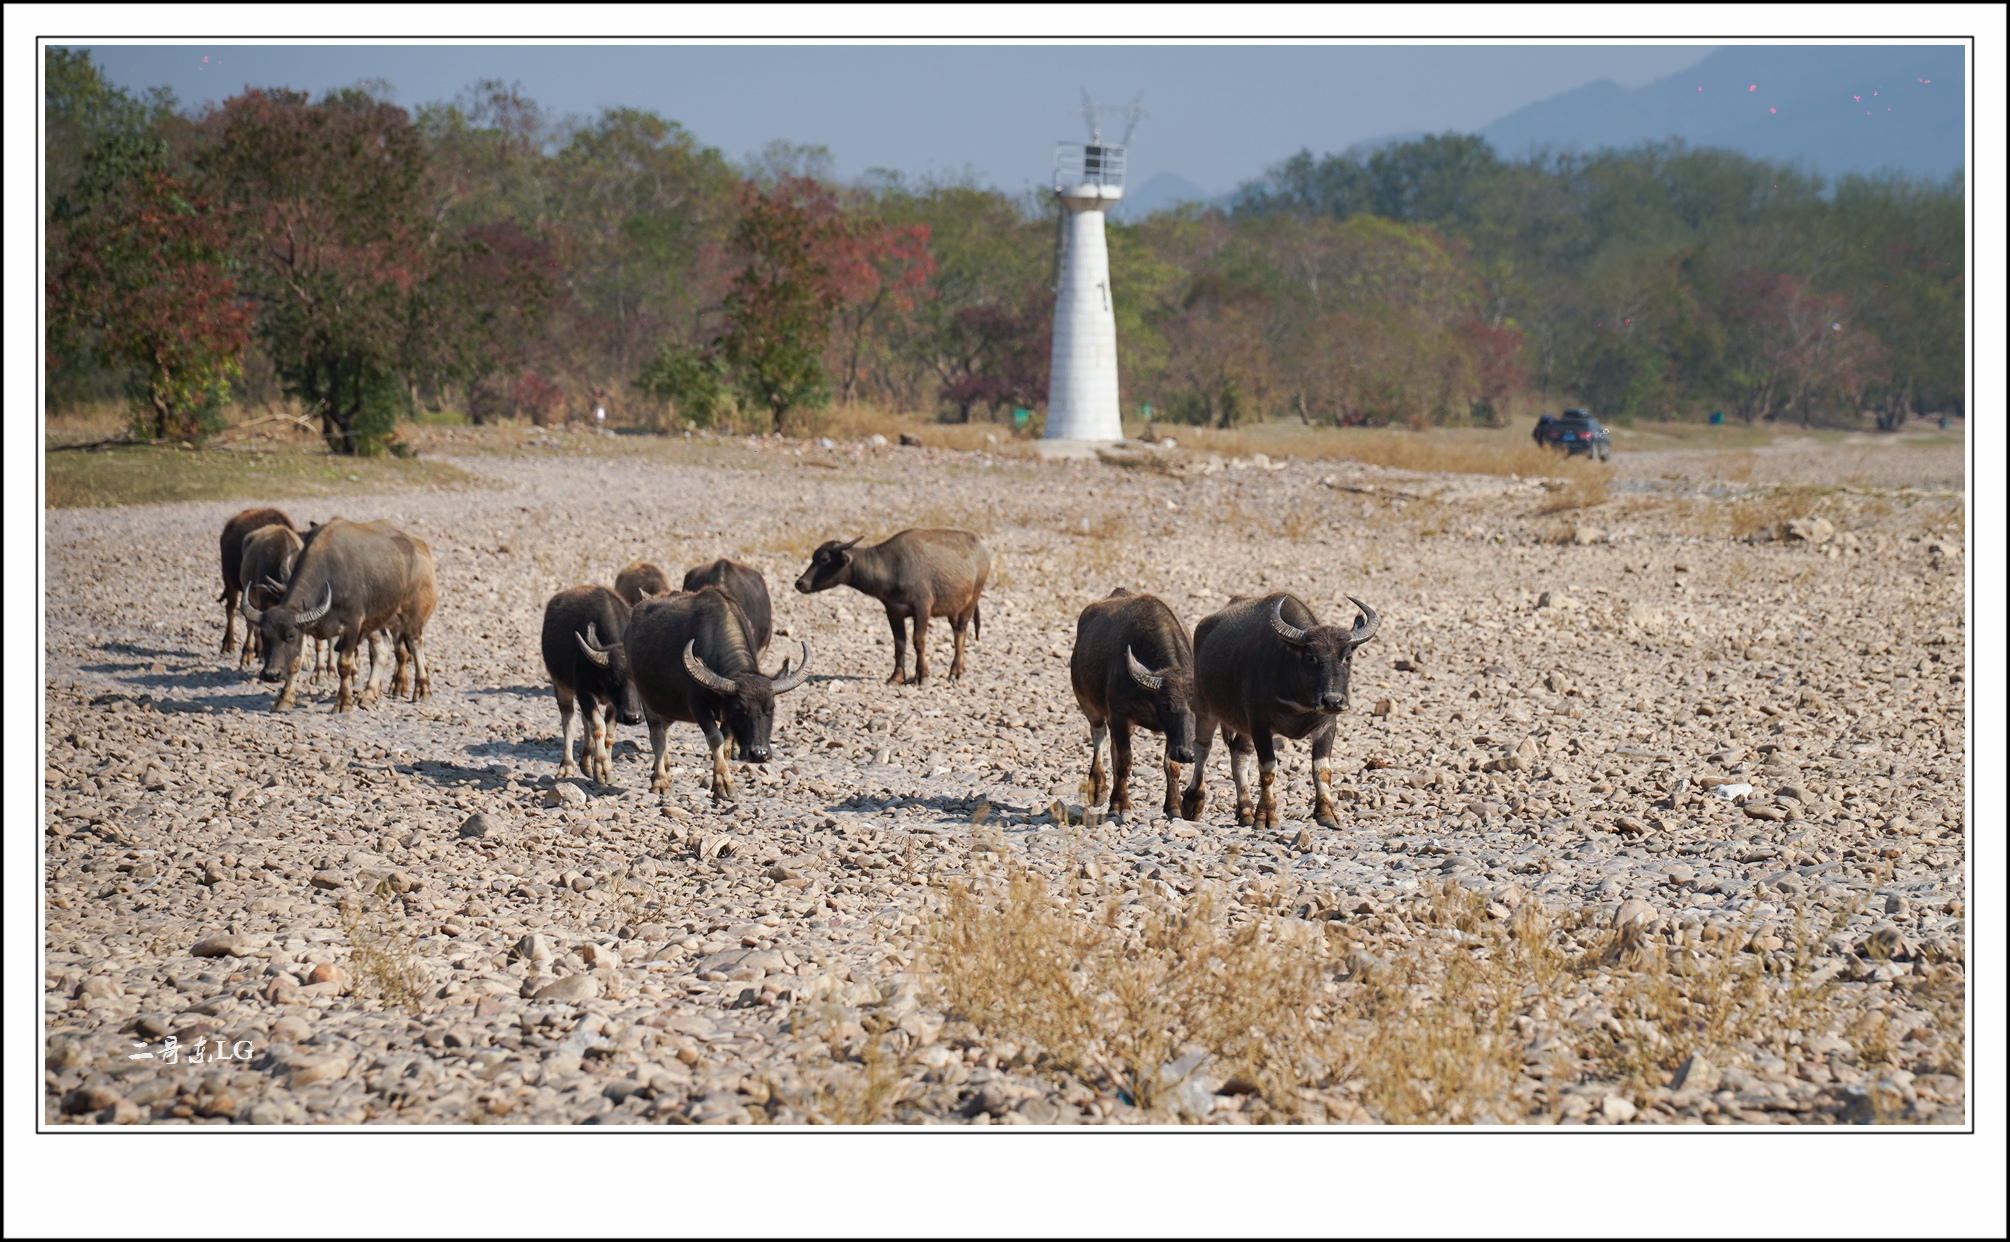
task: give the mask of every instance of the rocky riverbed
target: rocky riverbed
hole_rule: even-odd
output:
[[[712,1123],[871,1120],[997,1124],[1387,1120],[1373,1090],[1335,1076],[1286,1102],[1225,1076],[1155,1105],[950,1008],[931,973],[932,938],[948,887],[1007,862],[1095,910],[1176,906],[1206,892],[1229,923],[1270,919],[1375,950],[1335,956],[1329,992],[1431,930],[1403,913],[1449,881],[1504,921],[1528,907],[1794,984],[1792,1020],[1746,1026],[1662,1073],[1615,1080],[1576,1041],[1612,1016],[1597,971],[1513,1028],[1523,1077],[1492,1119],[1606,1123],[1963,1122],[1966,609],[1960,490],[1939,479],[1782,488],[1673,474],[1584,510],[1546,481],[1401,473],[1331,461],[1224,461],[1143,448],[1089,462],[798,441],[654,441],[518,433],[435,445],[480,484],[352,502],[341,516],[389,519],[432,544],[442,599],[427,634],[433,697],[335,715],[327,682],[275,716],[271,691],[218,654],[216,534],[239,502],[47,513],[44,879],[47,1119],[72,1124]],[[1342,827],[1313,825],[1307,747],[1283,744],[1280,831],[1236,827],[1224,749],[1216,747],[1203,823],[1162,818],[1157,738],[1140,738],[1132,819],[1113,824],[1082,805],[1087,732],[1067,685],[1075,613],[1117,585],[1161,595],[1189,626],[1236,595],[1287,589],[1344,625],[1353,594],[1381,611],[1381,635],[1355,659],[1354,702],[1335,750]],[[813,646],[811,681],[779,704],[773,763],[745,771],[736,805],[714,805],[697,731],[673,725],[674,793],[649,793],[646,731],[620,730],[613,785],[556,781],[558,716],[537,652],[542,605],[553,591],[649,558],[672,572],[724,554],[767,574],[779,631],[766,663]],[[998,563],[965,680],[890,687],[891,636],[876,602],[845,590],[804,597],[789,588],[817,543],[913,526],[958,526],[983,535]],[[947,630],[936,623],[934,670],[947,670]],[[328,510],[283,504],[302,527]]]

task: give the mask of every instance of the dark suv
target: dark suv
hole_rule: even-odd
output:
[[[1556,416],[1542,415],[1534,429],[1534,438],[1538,445],[1563,449],[1571,456],[1586,452],[1600,462],[1608,459],[1610,448],[1609,431],[1584,409],[1571,408]]]

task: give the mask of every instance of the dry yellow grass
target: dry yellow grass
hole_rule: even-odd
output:
[[[400,917],[392,912],[396,905],[381,894],[345,900],[339,909],[339,923],[350,946],[350,956],[359,992],[415,1014],[421,1010],[431,983],[421,963],[413,937],[402,927]]]
[[[1865,1065],[1891,1055],[1886,1033],[1813,966],[1815,944],[1842,924],[1813,931],[1797,924],[1776,943],[1745,930],[1635,922],[1613,930],[1584,908],[1553,913],[1530,901],[1511,912],[1449,882],[1391,910],[1310,921],[1264,917],[1226,922],[1204,889],[1186,901],[1152,904],[1128,926],[1113,903],[1096,918],[1078,913],[1033,873],[1009,861],[1001,872],[950,888],[925,955],[949,1012],[991,1037],[1036,1046],[1047,1064],[1137,1104],[1147,1118],[1186,1119],[1208,1111],[1210,1090],[1256,1096],[1255,1119],[1447,1124],[1581,1120],[1597,1089],[1648,1102],[1693,1055],[1727,1069],[1756,1044],[1787,1050],[1807,1039],[1843,1031]],[[1950,1009],[1947,1028],[1958,1048],[1959,1014]],[[1205,1091],[1184,1085],[1189,1075],[1210,1080]]]

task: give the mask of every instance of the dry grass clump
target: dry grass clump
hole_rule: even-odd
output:
[[[1036,1044],[1058,1069],[1104,1087],[1162,1119],[1207,1113],[1208,1090],[1257,1095],[1260,1118],[1450,1124],[1580,1120],[1595,1088],[1649,1100],[1692,1055],[1729,1069],[1765,1046],[1784,1052],[1808,1038],[1850,1030],[1855,1017],[1813,957],[1821,937],[1798,925],[1775,940],[1746,929],[1710,930],[1635,922],[1616,929],[1600,926],[1594,910],[1550,912],[1530,902],[1513,911],[1449,882],[1396,908],[1308,920],[1222,916],[1204,889],[1184,904],[1147,908],[1127,927],[1113,904],[1099,919],[1075,912],[1026,869],[1008,864],[1005,875],[950,889],[926,958],[948,1008],[991,1036]],[[1878,1055],[1874,1041],[1859,1052],[1867,1063]]]
[[[403,927],[400,917],[392,913],[391,903],[366,897],[343,901],[339,911],[340,926],[350,946],[350,955],[359,991],[414,1014],[420,1011],[431,982],[424,968],[413,937]]]
[[[771,1094],[797,1110],[809,1125],[870,1125],[894,1121],[899,1107],[910,1100],[926,1069],[913,1061],[904,1034],[894,1031],[885,1013],[867,1009],[855,1023],[844,1018],[842,1009],[828,1004],[809,1028],[809,1045],[821,1053],[790,1090],[770,1083]]]
[[[1329,967],[1316,944],[1287,949],[1267,925],[1254,923],[1225,932],[1205,895],[1183,910],[1153,910],[1131,934],[1118,929],[1114,908],[1100,922],[1079,918],[1049,895],[1040,877],[1015,867],[1006,878],[1004,899],[988,904],[962,885],[952,887],[930,944],[945,999],[982,1029],[1038,1045],[1056,1068],[1102,1083],[1145,1109],[1179,1106],[1184,1075],[1167,1071],[1184,1053],[1199,1052],[1207,1058],[1188,1071],[1267,1085],[1282,1099],[1290,1085],[1324,1068],[1298,1061],[1313,1045],[1312,1002]]]
[[[1539,514],[1551,514],[1588,509],[1606,503],[1610,498],[1609,477],[1601,471],[1581,470],[1573,472],[1563,480],[1563,486],[1551,494],[1538,510]]]

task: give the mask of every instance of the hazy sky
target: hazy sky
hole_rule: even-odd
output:
[[[1129,183],[1137,187],[1161,171],[1177,173],[1211,194],[1223,193],[1303,146],[1319,154],[1394,133],[1477,129],[1519,107],[1604,77],[1634,87],[1689,67],[1713,50],[1712,46],[1076,46],[381,46],[93,45],[93,54],[114,82],[131,89],[168,85],[186,106],[227,97],[249,85],[290,87],[315,93],[367,79],[385,79],[403,106],[451,99],[480,78],[514,80],[551,113],[588,114],[614,104],[648,109],[684,124],[700,140],[738,159],[776,139],[827,146],[843,179],[877,166],[913,173],[972,171],[1008,192],[1047,182],[1053,142],[1086,137],[1079,94],[1087,86],[1099,104],[1122,105],[1142,90],[1147,117],[1133,139]]]

